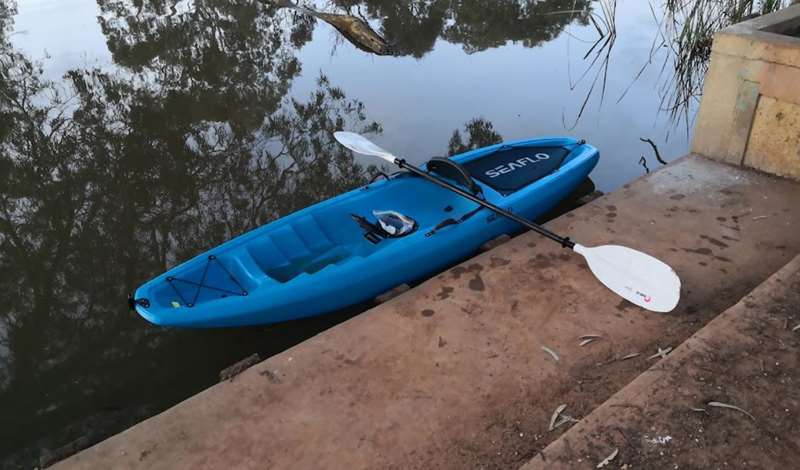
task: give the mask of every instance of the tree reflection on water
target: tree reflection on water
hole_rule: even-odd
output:
[[[38,455],[38,447],[53,448],[87,434],[94,440],[132,423],[207,385],[220,368],[272,342],[282,349],[335,320],[313,320],[301,331],[268,336],[247,330],[214,334],[153,328],[124,308],[124,296],[141,282],[179,261],[254,227],[363,183],[371,170],[360,165],[331,138],[332,131],[345,127],[371,133],[381,129],[367,120],[362,103],[347,97],[322,75],[309,99],[301,101],[284,97],[299,66],[291,55],[294,46],[276,37],[259,13],[230,22],[207,17],[219,11],[205,11],[208,26],[196,26],[194,17],[175,25],[181,47],[153,46],[153,35],[136,30],[142,36],[127,42],[118,35],[108,41],[128,46],[115,50],[126,69],[113,73],[90,69],[72,69],[60,83],[45,80],[39,66],[11,47],[5,33],[2,38],[0,96],[0,168],[4,176],[0,181],[0,340],[3,354],[0,370],[0,402],[14,405],[4,415],[1,455],[15,454],[7,465],[22,465]],[[0,11],[6,34],[13,10],[5,4]],[[231,337],[244,338],[247,346],[231,347]],[[241,43],[219,40],[229,34]],[[238,46],[253,54],[237,54]],[[212,24],[216,33],[206,35]]]
[[[558,36],[570,22],[575,21],[581,24],[588,24],[589,0],[545,0],[541,1],[519,0],[417,0],[406,1],[380,0],[333,0],[335,5],[349,12],[357,12],[380,24],[379,32],[394,48],[395,54],[421,57],[432,50],[437,39],[441,38],[455,44],[460,44],[466,53],[473,53],[504,45],[509,42],[517,42],[526,47],[535,47]],[[580,11],[573,15],[559,13],[571,10]]]
[[[348,97],[321,73],[312,94],[301,101],[286,95],[302,70],[296,51],[311,40],[316,19],[255,0],[98,0],[100,25],[115,64],[115,69],[73,68],[59,81],[46,80],[40,65],[13,47],[9,40],[16,4],[0,2],[0,204],[0,402],[4,405],[0,450],[4,468],[31,467],[43,449],[54,449],[80,438],[86,446],[163,409],[213,383],[219,370],[257,350],[265,356],[282,350],[346,318],[350,312],[267,329],[184,331],[152,327],[125,308],[125,296],[140,283],[177,263],[238,234],[363,183],[375,169],[363,167],[332,140],[331,132],[343,128],[369,133],[381,131],[358,100]],[[570,17],[542,13],[574,7],[574,0],[531,2],[426,1],[400,2],[382,1],[336,2],[335,8],[364,12],[394,46],[397,54],[420,57],[430,51],[438,37],[459,44],[469,53],[517,41],[529,48],[556,37]],[[499,139],[488,122],[467,125],[468,143],[450,143],[471,147]]]

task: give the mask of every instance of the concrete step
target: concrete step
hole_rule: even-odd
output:
[[[526,470],[551,469],[594,469],[612,455],[608,468],[797,468],[800,457],[800,301],[800,257],[797,257],[735,305],[717,317],[575,425],[522,468]]]

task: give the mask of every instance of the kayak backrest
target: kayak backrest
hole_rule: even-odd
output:
[[[478,194],[481,192],[480,186],[478,186],[472,178],[469,171],[462,165],[450,159],[441,157],[433,157],[426,165],[427,169],[431,172],[451,180],[469,189],[471,193]]]

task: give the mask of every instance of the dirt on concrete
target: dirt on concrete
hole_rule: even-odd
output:
[[[800,463],[800,327],[794,330],[800,323],[800,256],[737,304],[715,319],[670,354],[623,389],[547,448],[526,466],[524,470],[593,468],[617,451],[608,468],[662,468],[707,469],[727,468],[784,469],[797,468]]]

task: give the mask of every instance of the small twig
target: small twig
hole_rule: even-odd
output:
[[[741,408],[736,406],[720,402],[713,401],[707,403],[708,406],[731,409],[738,411],[745,414],[749,417],[754,421],[756,420],[753,415]]]
[[[619,449],[617,448],[607,457],[596,466],[596,468],[602,468],[611,463],[618,454],[619,453]]]
[[[707,410],[704,408],[697,408],[691,407],[690,410],[696,412],[700,412],[707,413]]]
[[[640,141],[647,143],[651,146],[655,154],[657,161],[663,165],[667,165],[667,162],[663,160],[658,149],[656,145],[651,139],[647,138],[640,138]]]
[[[795,331],[800,330],[800,324],[799,324],[794,327],[793,327],[791,331]]]
[[[556,352],[549,348],[545,346],[541,346],[541,349],[551,355],[556,362],[558,362],[560,360],[559,356]]]
[[[757,216],[752,218],[753,221],[755,221],[768,218],[769,217],[765,215],[763,216]]]
[[[586,334],[588,335],[583,335],[578,338],[578,339],[582,341],[580,342],[580,346],[583,346],[601,338],[601,336],[597,334]]]
[[[633,353],[622,357],[614,357],[606,361],[595,364],[595,368],[596,367],[607,365],[615,362],[622,361],[623,361],[637,357],[641,354],[639,353]]]

